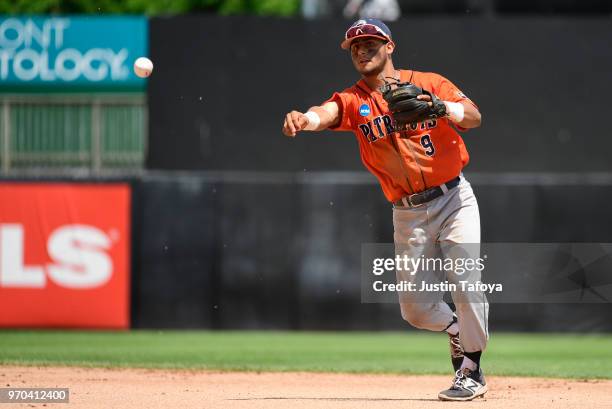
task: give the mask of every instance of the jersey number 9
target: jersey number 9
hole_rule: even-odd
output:
[[[435,149],[430,136],[429,134],[424,134],[426,135],[421,136],[420,142],[423,147],[425,150],[425,154],[429,156],[433,156],[435,152]]]

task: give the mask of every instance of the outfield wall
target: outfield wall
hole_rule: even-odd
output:
[[[361,305],[359,287],[359,247],[363,242],[389,242],[392,238],[391,210],[371,176],[363,172],[354,135],[326,133],[287,140],[280,131],[284,114],[292,108],[305,109],[357,80],[349,60],[338,44],[347,23],[344,19],[311,21],[241,17],[183,16],[151,18],[149,34],[150,54],[156,68],[148,83],[149,133],[147,172],[130,178],[81,178],[74,172],[66,179],[49,179],[39,170],[35,179],[16,177],[12,182],[61,181],[78,184],[119,182],[129,184],[132,202],[130,216],[130,325],[135,328],[405,329],[396,305]],[[606,39],[612,34],[609,19],[517,18],[506,19],[450,18],[409,18],[391,24],[398,47],[395,56],[396,66],[443,73],[478,103],[483,113],[483,127],[464,134],[472,159],[466,171],[479,198],[484,242],[612,242],[612,216],[605,205],[612,197],[609,153],[612,149],[603,98],[612,92],[612,82],[607,80],[612,67]],[[506,305],[492,305],[491,328],[514,330],[612,330],[608,305]],[[20,267],[34,266],[38,278],[51,261],[45,241],[52,232],[42,218],[31,217],[29,230],[45,232],[44,239],[29,245],[26,231],[24,260],[13,257],[22,248],[2,247]],[[0,302],[11,290],[11,308],[0,308],[0,318],[34,305],[1,279]],[[10,192],[3,203],[15,213],[0,212],[1,226],[25,223]],[[69,220],[79,223],[78,206],[67,200],[60,208]],[[456,38],[457,47],[441,47],[444,38]],[[37,202],[41,215],[49,206],[44,200]],[[107,203],[99,202],[100,214],[108,211]],[[126,327],[125,320],[106,327]],[[11,237],[19,230],[8,226]],[[56,298],[71,303],[70,296]]]
[[[131,188],[129,271],[121,271],[113,258],[113,276],[120,273],[130,275],[130,327],[137,328],[288,329],[370,330],[407,328],[395,304],[360,304],[360,252],[362,243],[392,241],[391,211],[378,187],[367,174],[325,173],[169,173],[153,172],[129,180],[69,179],[74,186],[99,186],[101,191],[107,184],[127,183]],[[480,204],[484,241],[546,242],[551,241],[584,242],[612,242],[610,231],[612,216],[600,203],[612,199],[610,181],[586,187],[569,184],[569,178],[549,178],[537,185],[529,185],[507,176],[503,185],[491,184],[486,175],[475,174],[470,177]],[[492,304],[491,309],[491,328],[495,330],[540,330],[609,331],[612,327],[608,304]],[[4,264],[0,289],[0,301],[11,299],[10,305],[0,309],[0,321],[9,326],[78,326],[59,321],[53,310],[64,302],[91,318],[86,327],[120,327],[127,324],[104,324],[92,315],[87,305],[76,307],[75,300],[83,298],[83,289],[61,286],[50,276],[43,287],[19,288],[7,284]],[[28,204],[7,198],[0,213],[0,228],[20,224],[25,226],[23,268],[41,268],[50,263],[78,266],[80,262],[54,258],[37,232],[54,232],[54,227],[45,218],[29,217],[26,224],[20,216]],[[118,203],[101,198],[94,207],[99,214],[83,211],[78,203],[56,199],[52,208],[41,194],[37,203],[37,211],[63,214],[61,224],[93,224],[109,241],[86,244],[111,255],[117,250],[117,237],[127,237],[114,221],[95,222]],[[8,319],[33,305],[49,306],[38,312],[56,319],[44,325],[18,325]],[[96,303],[117,306],[117,295],[125,294],[121,286],[114,295]],[[15,259],[15,246],[5,247],[0,259]],[[15,181],[3,181],[0,186],[3,190],[15,185]],[[49,302],[47,291],[54,291],[53,302]],[[100,283],[98,290],[108,289],[105,283]],[[516,280],[521,280],[521,271],[516,271]]]
[[[134,281],[133,326],[154,327],[309,329],[400,329],[406,327],[395,304],[360,304],[360,252],[362,243],[392,242],[391,209],[376,185],[367,174],[307,173],[297,174],[212,173],[198,174],[152,174],[136,183],[134,196],[141,200],[133,216],[134,230],[141,232],[134,249],[134,272],[139,275]],[[537,185],[507,177],[503,185],[492,183],[484,174],[472,176],[481,211],[483,241],[491,242],[612,242],[608,226],[612,225],[612,215],[598,204],[612,195],[610,187],[603,182],[589,187],[571,185],[569,177],[551,177]],[[612,330],[609,305],[496,304],[491,306],[491,328],[510,330]],[[584,201],[583,197],[598,197],[597,201]],[[520,282],[521,272],[516,271],[516,280]]]

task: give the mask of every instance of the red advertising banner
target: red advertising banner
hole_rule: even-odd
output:
[[[0,327],[129,328],[129,304],[130,186],[125,184],[0,183]]]

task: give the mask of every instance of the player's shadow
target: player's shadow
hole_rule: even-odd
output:
[[[430,399],[422,398],[370,398],[348,397],[347,398],[339,397],[333,398],[335,397],[259,397],[255,398],[230,398],[225,400],[246,401],[273,400],[309,400],[332,401],[368,401],[372,402],[381,401],[434,401],[438,402],[440,400],[429,398]]]

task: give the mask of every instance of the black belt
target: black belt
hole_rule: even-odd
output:
[[[461,180],[459,176],[439,186],[434,187],[421,192],[406,196],[399,200],[393,203],[396,207],[407,207],[411,208],[418,207],[439,197],[449,190],[457,186]]]

